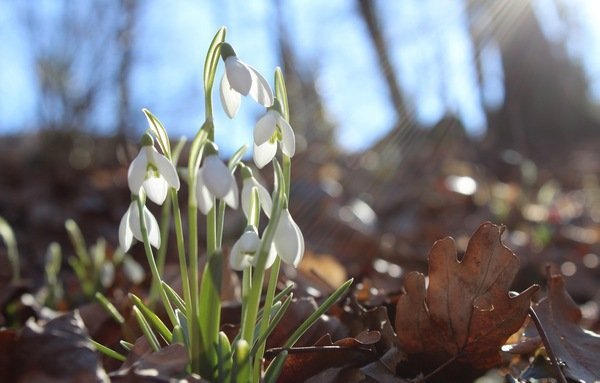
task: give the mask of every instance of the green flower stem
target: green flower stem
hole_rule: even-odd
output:
[[[171,188],[170,190],[171,196],[171,200],[173,207],[173,213],[175,225],[176,239],[177,244],[181,278],[182,283],[183,295],[184,300],[186,303],[186,311],[191,309],[187,304],[191,303],[190,300],[191,295],[189,282],[187,262],[185,252],[185,247],[182,222],[180,209],[176,191]]]
[[[183,297],[185,304],[185,313],[194,313],[194,308],[191,290],[185,251],[185,247],[181,214],[177,193],[172,187],[170,190],[171,196],[171,200],[173,207],[173,213],[175,225],[176,240],[177,244],[181,279],[183,293]],[[195,345],[190,339],[187,349],[188,357],[193,370],[194,368],[194,360],[198,359],[196,354],[193,353],[198,349],[199,340]],[[198,332],[193,330],[195,321],[190,320],[186,321],[188,334],[194,334]]]
[[[280,218],[283,205],[283,199],[282,174],[281,167],[274,161],[276,172],[277,184],[280,185],[276,193],[274,200],[271,214],[271,218],[265,230],[258,252],[258,258],[255,271],[254,270],[250,292],[248,296],[244,320],[241,331],[242,339],[246,340],[249,345],[253,344],[254,329],[256,321],[264,277],[266,264],[270,247]]]
[[[212,373],[218,361],[217,348],[221,309],[220,290],[222,275],[222,255],[217,246],[217,208],[215,202],[212,207],[207,216],[207,257],[200,288],[199,307],[202,311],[199,322],[201,335],[203,340],[203,346],[206,353],[206,360],[210,365]]]
[[[161,280],[148,237],[148,232],[144,217],[144,205],[139,197],[136,197],[140,219],[140,223],[144,246],[145,251],[152,275],[153,279],[157,281],[159,285],[159,294],[164,305],[170,320],[173,325],[177,324],[175,313],[163,288],[162,287]]]
[[[190,271],[189,276],[190,298],[190,302],[188,302],[188,329],[190,336],[190,344],[191,366],[193,372],[200,372],[200,360],[203,349],[199,325],[198,294],[199,289],[198,280],[198,252],[197,219],[197,208],[195,200],[192,200],[194,194],[192,190],[190,193],[190,202],[188,206],[189,244]],[[193,184],[190,180],[190,189],[193,189]]]
[[[171,205],[168,199],[173,197],[171,192],[167,196],[167,200],[162,204],[160,225],[161,231],[161,245],[158,250],[156,264],[157,262],[157,268],[160,276],[163,277],[167,251],[169,234],[169,224],[171,213]],[[151,307],[153,306],[158,297],[159,282],[153,279],[149,299]]]
[[[272,308],[276,289],[281,262],[281,259],[278,255],[270,271],[270,276],[266,294],[263,309],[264,314],[260,323],[260,327],[259,334],[266,333],[270,323],[270,316],[265,313],[270,313]],[[264,355],[266,339],[262,342],[263,343],[258,345],[258,349],[254,357],[254,368],[253,372],[254,376],[253,382],[260,382],[260,374],[263,354]]]

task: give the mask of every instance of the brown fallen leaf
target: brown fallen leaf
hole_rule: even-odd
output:
[[[119,370],[115,371],[110,374],[111,382],[118,383],[139,383],[146,382],[167,383],[173,381],[176,376],[182,379],[177,380],[181,382],[202,381],[191,377],[183,378],[188,360],[187,352],[184,345],[178,343],[167,345],[154,353],[144,337],[140,337],[136,341],[126,360]]]
[[[567,377],[578,381],[593,382],[600,379],[600,335],[583,329],[579,326],[582,316],[581,311],[564,288],[564,280],[561,275],[551,275],[548,270],[548,287],[547,296],[533,307],[543,328],[550,347],[561,365],[563,372]]]
[[[10,376],[11,379],[5,381],[19,382],[108,382],[109,378],[101,367],[100,358],[90,341],[79,314],[75,312],[57,317],[42,325],[29,321],[26,326],[16,337],[8,338],[12,343],[12,347],[6,350],[11,356],[4,356],[10,358],[10,370],[8,374],[0,372],[0,376]]]
[[[381,334],[376,331],[366,331],[353,338],[344,338],[332,343],[330,335],[326,334],[311,347],[290,348],[282,373],[278,378],[278,382],[285,382],[289,383],[300,382],[304,382],[310,377],[326,369],[343,366],[363,365],[378,358],[373,346],[381,339]],[[265,354],[265,356],[272,354],[274,350],[268,350]]]
[[[409,354],[409,358],[424,362],[420,367],[427,373],[453,363],[452,370],[460,375],[487,369],[501,363],[500,348],[512,333],[518,330],[526,317],[532,295],[537,291],[538,286],[532,286],[519,295],[510,298],[508,290],[519,268],[519,258],[501,243],[500,238],[504,228],[490,223],[483,223],[470,240],[463,260],[457,260],[457,250],[453,239],[449,237],[436,242],[429,255],[429,285],[426,290],[424,274],[414,272],[407,275],[405,282],[406,294],[399,297],[396,315],[396,331],[403,351]]]

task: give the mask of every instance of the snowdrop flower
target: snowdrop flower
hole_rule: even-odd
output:
[[[142,187],[145,191],[147,196],[154,202],[161,205],[165,200],[169,186],[178,190],[180,186],[180,181],[173,163],[155,149],[153,145],[153,139],[147,132],[142,138],[142,146],[139,153],[129,166],[128,173],[128,183],[131,193],[138,196]]]
[[[260,204],[266,216],[270,217],[272,202],[271,196],[265,187],[259,183],[253,175],[251,169],[246,166],[242,166],[241,171],[243,180],[241,194],[241,202],[242,208],[246,217],[249,219],[252,190],[255,186],[258,192],[258,196]]]
[[[293,157],[295,153],[295,136],[292,128],[288,122],[283,117],[280,112],[280,103],[275,99],[275,104],[267,109],[267,111],[257,122],[254,131],[254,153],[253,155],[254,161],[258,168],[262,168],[273,159],[277,150],[277,142],[281,141],[282,152],[289,157]]]
[[[273,101],[273,93],[267,81],[257,70],[240,60],[237,56],[233,48],[226,42],[221,45],[221,56],[225,64],[225,72],[221,81],[220,88],[220,96],[223,107],[226,113],[230,118],[234,117],[239,109],[241,99],[241,95],[248,95],[258,103],[266,107],[272,105]]]
[[[301,230],[292,218],[287,208],[282,210],[279,222],[275,232],[274,243],[275,248],[282,260],[293,267],[297,267],[301,261],[304,254],[304,247],[305,249],[304,239]]]
[[[132,244],[134,238],[140,241],[143,241],[139,211],[136,201],[132,201],[128,209],[120,221],[119,230],[119,243],[124,252],[128,251]],[[151,245],[158,249],[161,241],[160,236],[160,229],[157,221],[148,209],[144,206],[143,211],[145,224],[147,229],[149,241]]]
[[[234,244],[231,250],[230,257],[229,259],[231,268],[235,270],[243,270],[248,267],[256,265],[257,259],[257,252],[260,246],[260,239],[255,227],[253,226],[249,226],[238,240]],[[274,262],[277,255],[274,246],[271,246],[266,263],[266,269],[270,268]]]
[[[196,196],[198,207],[203,214],[207,214],[212,209],[214,197],[224,200],[232,209],[237,209],[238,205],[238,188],[233,174],[218,156],[216,147],[211,143],[206,146],[205,151],[207,155],[204,159],[203,165],[198,169],[196,177]]]

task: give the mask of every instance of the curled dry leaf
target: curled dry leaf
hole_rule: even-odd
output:
[[[286,382],[290,383],[299,382],[304,382],[310,377],[326,369],[343,366],[363,365],[374,360],[377,356],[373,346],[381,340],[381,334],[376,331],[365,331],[352,338],[350,337],[333,342],[329,334],[324,335],[314,346],[310,347],[293,348],[289,350],[289,354],[286,359],[284,368],[278,380],[280,382]]]
[[[562,364],[562,370],[567,377],[577,381],[593,382],[600,379],[600,335],[583,329],[579,326],[582,316],[581,311],[566,291],[564,285],[564,280],[561,275],[548,275],[548,288],[547,297],[533,307],[543,328],[550,347],[557,358]]]
[[[403,351],[419,361],[427,361],[420,367],[428,372],[453,361],[454,367],[469,367],[453,369],[463,373],[487,369],[500,363],[500,348],[512,333],[518,330],[526,317],[531,297],[539,287],[533,285],[519,295],[510,298],[508,290],[519,268],[519,260],[516,255],[502,244],[500,238],[504,228],[485,222],[471,238],[463,259],[458,262],[456,247],[452,237],[436,241],[429,255],[429,285],[426,290],[425,277],[420,273],[408,273],[405,282],[406,294],[399,298],[396,315],[396,331]]]

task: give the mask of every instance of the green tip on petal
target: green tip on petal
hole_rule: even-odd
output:
[[[152,135],[149,133],[145,133],[142,137],[140,141],[140,144],[142,147],[147,146],[154,146],[154,141]]]
[[[231,45],[225,42],[221,44],[220,51],[221,57],[224,62],[228,57],[234,56],[238,57],[235,51]]]

